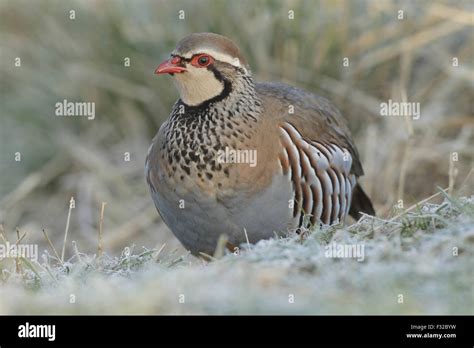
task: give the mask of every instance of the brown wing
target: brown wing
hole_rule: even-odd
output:
[[[326,99],[300,89],[283,84],[267,83],[257,85],[257,91],[263,100],[265,107],[265,117],[280,119],[278,123],[288,136],[287,144],[283,144],[290,158],[282,160],[282,168],[295,173],[292,177],[295,187],[296,200],[301,202],[295,208],[295,215],[300,208],[307,212],[312,211],[313,217],[321,218],[323,222],[328,223],[335,220],[338,216],[342,218],[348,213],[356,219],[360,217],[359,212],[375,215],[371,202],[360,186],[350,176],[358,177],[364,174],[357,150],[345,121],[336,107]],[[341,153],[337,154],[338,149],[349,152],[352,161],[349,168],[340,161]],[[324,167],[325,160],[329,161],[326,172],[317,170],[318,164],[304,163],[304,159],[317,161],[319,155],[320,167]],[[304,154],[310,148],[316,149],[316,153],[310,154]],[[292,159],[290,146],[294,148],[295,155]],[[312,183],[320,184],[319,192]],[[314,173],[312,181],[309,173]],[[295,167],[290,169],[290,162]],[[298,166],[301,173],[296,173]],[[322,199],[324,204],[318,204]],[[323,149],[330,149],[330,153]],[[351,202],[350,206],[346,201]]]
[[[271,103],[265,103],[274,110],[266,110],[266,116],[281,118],[281,122],[288,122],[298,129],[302,136],[310,141],[317,141],[326,145],[333,144],[346,149],[352,155],[352,165],[351,172],[357,176],[360,176],[364,174],[357,149],[352,140],[350,132],[340,112],[327,99],[294,87],[278,83],[263,83],[257,85],[257,90],[262,98],[274,98]]]

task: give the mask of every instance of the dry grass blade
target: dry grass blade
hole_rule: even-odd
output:
[[[42,229],[44,236],[53,252],[54,252],[55,256],[59,262],[63,263],[60,256],[59,255],[57,251],[52,242],[47,234],[45,229]]]
[[[103,252],[102,239],[103,225],[104,213],[106,202],[102,202],[100,215],[99,228],[98,247],[98,252],[99,256],[101,256]]]
[[[20,255],[18,254],[15,259],[16,273],[20,274],[22,270],[21,268],[20,261]],[[22,236],[20,236],[20,232],[18,228],[16,229],[17,239],[15,246],[17,247],[26,235],[26,231]]]
[[[449,192],[453,192],[454,187],[455,183],[455,180],[457,176],[458,172],[457,168],[455,166],[455,162],[453,158],[453,154],[451,154],[449,164],[449,185],[448,190]]]
[[[74,197],[71,197],[69,204],[69,208],[68,213],[66,225],[64,236],[62,251],[61,256],[61,262],[64,263],[65,250],[66,246],[68,233],[70,224],[71,212],[75,205]]]
[[[208,254],[203,252],[199,252],[199,256],[205,261],[209,261],[207,262],[213,261],[217,261],[218,259]]]
[[[222,233],[219,237],[216,248],[214,252],[213,258],[215,259],[219,259],[223,257],[226,247],[228,240],[228,239],[227,235],[223,234]]]
[[[166,243],[163,243],[159,250],[158,250],[154,256],[155,262],[159,262],[159,256],[165,247],[166,245]]]
[[[244,228],[244,232],[246,240],[247,245],[250,249],[250,244],[246,228]]]

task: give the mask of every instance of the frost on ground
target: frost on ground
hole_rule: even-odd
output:
[[[38,264],[20,259],[17,265],[1,261],[0,314],[99,314],[104,313],[127,314],[390,314],[474,314],[474,197],[455,200],[447,197],[442,204],[425,204],[390,220],[384,220],[365,216],[357,223],[348,227],[338,226],[299,231],[284,238],[262,241],[252,246],[242,245],[239,255],[229,253],[217,260],[206,262],[187,255],[180,256],[161,250],[125,250],[119,257],[87,255],[76,250],[74,258],[62,264],[46,251]],[[331,258],[328,251],[344,245],[356,245],[365,252],[356,258]]]

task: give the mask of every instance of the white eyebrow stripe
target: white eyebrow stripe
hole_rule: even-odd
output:
[[[189,52],[185,54],[180,54],[175,51],[172,53],[175,55],[179,55],[186,59],[191,59],[193,55],[203,53],[203,54],[207,54],[211,56],[215,59],[232,65],[238,67],[242,67],[240,61],[237,57],[233,57],[227,54],[221,53],[211,49],[207,48],[203,48],[201,49],[196,49],[194,52],[196,53]]]

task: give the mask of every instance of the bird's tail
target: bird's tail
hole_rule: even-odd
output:
[[[372,203],[370,199],[363,190],[361,186],[357,183],[353,190],[352,197],[351,207],[350,208],[349,213],[353,218],[357,220],[361,217],[360,213],[363,213],[374,216],[376,215]]]

